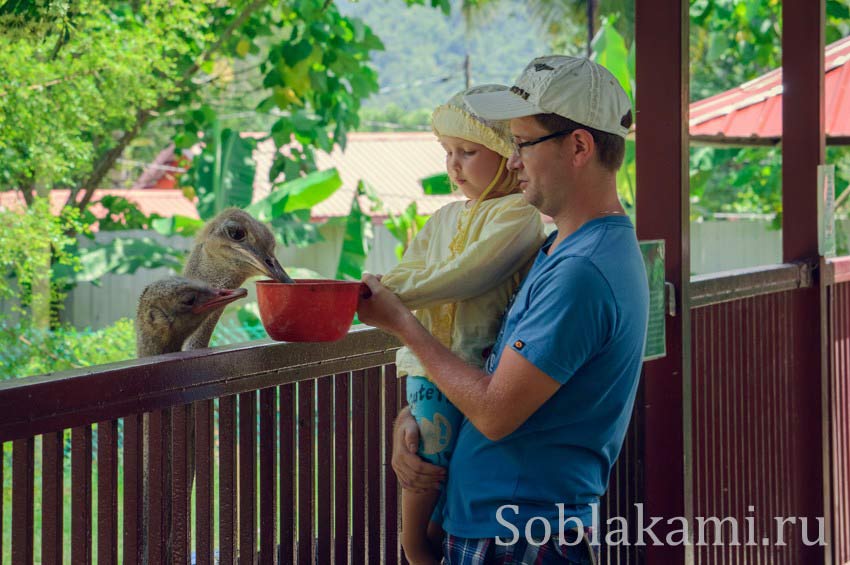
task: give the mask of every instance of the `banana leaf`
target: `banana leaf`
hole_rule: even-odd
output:
[[[274,190],[266,197],[245,208],[246,211],[261,221],[270,221],[283,215],[301,210],[307,210],[327,199],[343,185],[336,168],[312,173],[302,177],[276,185]]]

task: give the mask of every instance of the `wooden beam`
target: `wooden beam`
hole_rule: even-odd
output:
[[[692,518],[691,388],[689,208],[688,141],[689,82],[688,59],[688,0],[635,0],[636,86],[637,231],[639,239],[664,239],[666,243],[666,279],[676,287],[677,315],[666,319],[667,357],[646,363],[642,385],[644,402],[638,408],[643,419],[645,444],[644,479],[644,516],[665,517],[660,526],[671,517]],[[650,545],[646,549],[646,563],[693,563],[692,546]],[[663,540],[672,527],[666,525],[653,531]]]
[[[785,0],[782,7],[783,119],[782,145],[783,261],[805,261],[814,265],[820,262],[818,246],[818,166],[825,163],[825,110],[824,87],[825,0]],[[825,324],[827,309],[823,284],[799,291],[805,298],[800,303],[800,328],[794,339],[793,368],[794,402],[788,415],[801,436],[810,439],[798,448],[792,462],[794,485],[776,485],[776,488],[791,488],[795,511],[799,517],[806,517],[811,525],[818,518],[826,518],[825,533],[830,531],[828,510],[831,506],[829,491],[830,445],[828,438],[828,379],[826,349],[821,349],[828,334]],[[816,563],[831,563],[828,549],[817,546],[801,547],[795,562]]]

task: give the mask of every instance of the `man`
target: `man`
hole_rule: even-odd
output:
[[[617,198],[616,175],[624,156],[625,138],[631,123],[630,101],[614,77],[604,68],[586,59],[551,55],[531,61],[510,90],[466,97],[473,110],[486,119],[509,119],[517,150],[508,165],[517,171],[527,201],[552,218],[558,230],[547,239],[508,310],[484,372],[467,365],[429,335],[406,308],[370,274],[363,277],[373,295],[360,301],[360,320],[394,333],[418,356],[431,379],[465,416],[448,474],[443,526],[447,534],[443,550],[447,563],[596,562],[587,542],[593,506],[605,492],[611,468],[619,453],[633,407],[645,339],[649,300],[646,275],[633,227]],[[404,488],[433,488],[441,473],[410,454],[416,451],[409,416],[403,412],[399,419],[393,465]]]

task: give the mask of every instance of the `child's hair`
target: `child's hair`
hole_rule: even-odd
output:
[[[434,133],[439,136],[455,137],[480,144],[502,156],[502,160],[493,180],[481,196],[481,199],[503,196],[519,191],[516,171],[506,170],[507,159],[515,152],[507,120],[495,121],[486,120],[474,114],[464,99],[466,95],[507,90],[507,86],[492,84],[476,86],[458,93],[451,97],[447,103],[436,108],[433,113],[431,122]]]

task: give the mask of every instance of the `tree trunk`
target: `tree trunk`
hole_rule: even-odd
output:
[[[51,314],[51,278],[52,248],[48,243],[44,248],[31,248],[33,263],[39,267],[32,281],[30,309],[33,328],[45,330],[50,329]],[[49,198],[50,189],[37,184],[36,193],[38,197]]]

